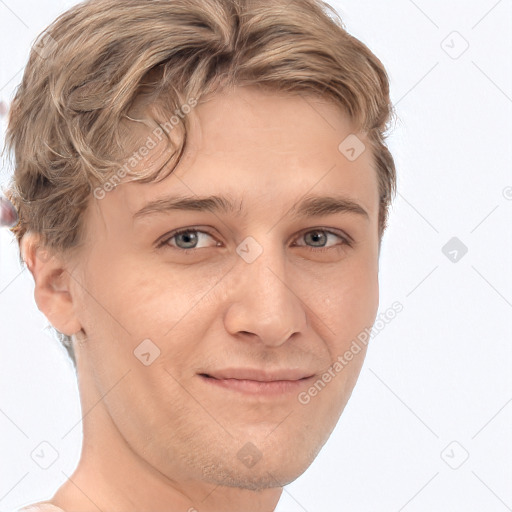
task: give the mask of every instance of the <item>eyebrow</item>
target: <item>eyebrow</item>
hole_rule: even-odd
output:
[[[212,195],[210,196],[171,196],[151,201],[133,215],[134,220],[153,214],[170,212],[175,210],[188,211],[206,211],[214,213],[232,214],[241,217],[243,210],[242,200],[237,207],[235,202],[226,196]],[[355,214],[369,220],[369,214],[360,204],[347,197],[341,196],[310,196],[305,197],[287,212],[291,217],[299,219],[341,213],[348,213]]]

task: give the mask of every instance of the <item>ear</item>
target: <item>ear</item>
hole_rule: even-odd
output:
[[[71,291],[72,277],[69,270],[69,264],[59,252],[40,246],[40,235],[28,231],[23,237],[21,243],[21,255],[34,279],[35,285],[34,297],[39,310],[44,314],[52,326],[62,333],[70,336],[80,331],[81,326],[75,314],[75,308]]]

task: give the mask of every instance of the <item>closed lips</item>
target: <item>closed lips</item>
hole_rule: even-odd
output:
[[[231,379],[242,380],[249,380],[261,382],[286,381],[296,381],[306,379],[313,376],[314,372],[298,369],[289,369],[266,370],[254,368],[231,368],[227,369],[206,371],[198,374],[204,377],[213,378],[219,380]]]

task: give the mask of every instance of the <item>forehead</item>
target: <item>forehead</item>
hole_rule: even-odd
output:
[[[240,214],[249,209],[270,209],[277,213],[276,207],[281,204],[283,208],[292,207],[300,197],[331,194],[342,195],[358,203],[373,217],[377,215],[378,197],[377,176],[369,144],[363,134],[354,134],[352,123],[339,107],[327,100],[307,95],[266,91],[250,87],[237,87],[204,98],[188,115],[190,127],[187,137],[185,153],[176,169],[165,180],[144,184],[134,182],[124,183],[108,194],[101,206],[106,212],[121,208],[132,218],[150,202],[169,196],[229,196]],[[159,142],[154,136],[156,144],[138,164],[138,169],[158,169],[168,156],[165,150],[165,139]],[[127,146],[137,148],[145,144],[153,132],[143,125],[132,123],[127,132]],[[181,134],[177,129],[171,136],[178,140]]]

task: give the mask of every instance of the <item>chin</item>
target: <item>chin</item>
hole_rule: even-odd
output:
[[[313,443],[311,438],[306,441],[292,446],[283,443],[279,446],[273,443],[267,443],[258,454],[254,448],[239,451],[235,455],[237,462],[230,467],[226,465],[224,460],[217,464],[203,465],[203,479],[213,484],[255,491],[273,488],[279,488],[289,484],[301,476],[312,463],[318,454],[326,439],[321,443]],[[233,460],[232,455],[227,458]],[[249,453],[249,457],[243,456]],[[245,458],[247,465],[243,462]]]
[[[281,488],[297,479],[307,468],[311,464],[307,464],[299,468],[280,467],[280,468],[261,466],[257,471],[255,467],[236,471],[234,468],[222,468],[214,467],[204,468],[203,477],[205,481],[217,485],[253,491],[260,491],[273,488]]]

